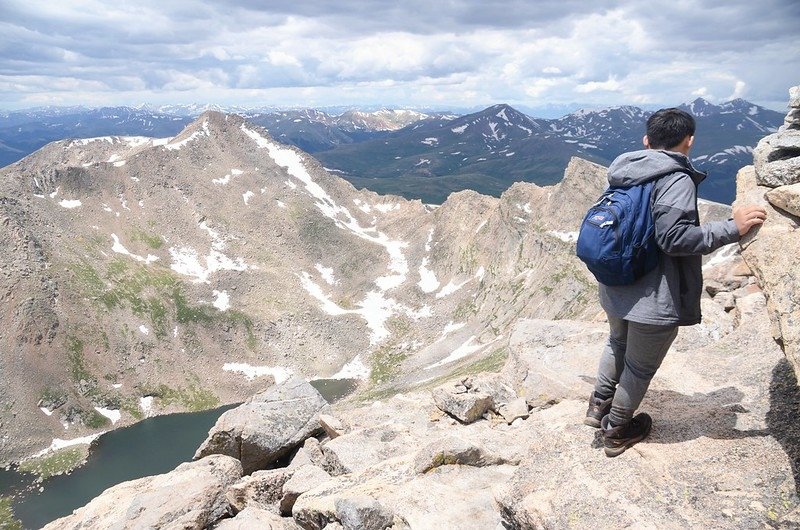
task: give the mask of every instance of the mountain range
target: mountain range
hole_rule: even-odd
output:
[[[346,111],[337,115],[313,109],[293,110],[226,108],[267,129],[274,138],[313,154],[329,169],[357,186],[440,205],[451,192],[468,188],[497,197],[516,180],[548,185],[557,182],[570,158],[575,155],[606,165],[622,152],[640,148],[644,124],[651,112],[632,106],[578,111],[558,119],[532,118],[507,105],[496,105],[462,117],[451,113],[425,113],[409,110]],[[66,138],[85,138],[101,136],[131,136],[170,137],[180,132],[200,111],[219,111],[217,107],[190,105],[186,106],[87,108],[79,107],[50,107],[0,114],[0,166],[12,163],[50,142]],[[680,107],[695,115],[699,126],[692,157],[698,169],[708,172],[708,178],[699,191],[702,198],[729,204],[734,196],[736,170],[750,162],[756,141],[782,124],[782,114],[739,99],[716,105],[700,98]]]

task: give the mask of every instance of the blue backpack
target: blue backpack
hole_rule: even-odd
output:
[[[651,213],[651,196],[654,179],[644,183],[628,187],[610,186],[588,211],[581,225],[577,241],[576,253],[600,283],[608,286],[629,285],[652,270],[657,266],[660,252],[654,237],[655,228]]]

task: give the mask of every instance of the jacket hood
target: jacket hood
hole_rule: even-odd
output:
[[[608,181],[611,186],[630,186],[640,184],[671,173],[679,172],[688,173],[697,185],[705,178],[705,174],[694,169],[686,156],[680,153],[662,150],[649,149],[625,153],[617,157],[610,166],[608,172]]]

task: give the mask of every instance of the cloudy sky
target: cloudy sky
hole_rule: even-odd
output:
[[[739,97],[779,110],[785,109],[789,87],[800,83],[800,0],[606,0],[598,3],[585,0],[336,0],[143,0],[131,1],[63,0],[0,0],[0,110],[46,105],[112,105],[204,103],[253,106],[295,106],[374,105],[427,108],[470,108],[503,102],[534,109],[619,105],[673,105],[701,96],[715,103]]]

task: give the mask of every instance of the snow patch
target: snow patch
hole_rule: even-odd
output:
[[[330,285],[334,285],[338,283],[333,274],[333,268],[327,268],[320,264],[315,265],[316,270],[320,273],[320,275],[326,283]]]
[[[449,334],[462,328],[467,324],[463,323],[453,323],[451,320],[445,327],[443,330],[442,335],[443,337],[448,335]]]
[[[49,452],[76,445],[87,445],[91,443],[107,431],[102,431],[104,432],[97,433],[83,437],[69,440],[57,439],[59,438],[54,439],[49,447],[31,456],[31,458],[36,458],[44,455]]]
[[[152,410],[153,400],[154,400],[153,396],[145,396],[140,398],[140,407],[144,413],[147,418]]]
[[[208,126],[208,121],[204,120],[202,124],[203,130],[201,131],[196,131],[186,138],[177,142],[173,142],[174,138],[168,140],[165,144],[165,148],[169,150],[179,150],[186,145],[192,141],[200,137],[205,136],[210,136],[210,132]]]
[[[449,295],[459,290],[471,280],[471,278],[464,281],[459,284],[455,284],[452,280],[446,285],[436,294],[436,298],[441,298]]]
[[[116,409],[110,409],[99,407],[94,407],[97,412],[106,417],[112,422],[112,425],[117,423],[121,418],[121,412]]]
[[[212,294],[215,298],[212,304],[216,308],[221,311],[227,311],[230,307],[230,301],[229,296],[225,290],[221,291],[213,290]]]
[[[76,208],[82,205],[81,201],[79,200],[69,200],[63,199],[65,200],[61,200],[58,204],[64,208],[71,209]]]
[[[180,274],[194,278],[193,282],[198,283],[208,283],[210,275],[218,271],[223,270],[246,271],[248,268],[241,257],[234,261],[214,248],[210,251],[209,255],[204,257],[205,265],[201,264],[201,259],[196,250],[189,247],[176,248],[172,247],[169,251],[173,261],[170,268]]]
[[[53,414],[53,411],[52,411],[45,407],[39,407],[40,409],[45,415],[50,416]]]
[[[149,335],[150,332],[148,328],[144,325],[140,325],[139,327],[139,331],[145,335]]]
[[[229,183],[231,178],[231,174],[227,174],[224,176],[225,177],[212,179],[212,183],[221,185],[225,185]]]
[[[280,367],[258,366],[254,366],[244,363],[227,363],[223,365],[223,371],[236,372],[245,375],[249,380],[253,380],[254,378],[269,375],[273,377],[276,384],[280,384],[289,379],[294,373],[291,369]]]
[[[158,261],[158,256],[153,256],[152,254],[148,254],[146,258],[132,254],[119,241],[117,234],[111,234],[111,239],[114,239],[114,243],[111,247],[111,251],[128,256],[147,265],[149,265],[155,261]]]
[[[455,361],[465,357],[501,339],[502,335],[490,342],[485,344],[478,343],[475,336],[471,336],[469,339],[454,350],[445,358],[435,363],[424,368],[426,370],[432,369]]]
[[[145,258],[131,253],[121,244],[117,235],[112,233],[111,235],[113,241],[112,250],[113,252],[118,253],[129,256],[137,261],[143,262],[148,265],[153,262],[159,260],[159,257],[150,254]]]
[[[431,270],[427,269],[428,259],[427,257],[423,259],[418,271],[420,276],[420,280],[417,284],[423,292],[428,293],[436,291],[439,287],[440,283],[436,278],[435,273]]]
[[[370,369],[361,359],[360,353],[346,364],[335,374],[326,379],[367,379],[370,374]]]
[[[243,194],[243,200],[245,205],[248,205],[250,198],[251,198],[255,195],[252,191],[248,191]]]
[[[439,141],[439,139],[435,137],[428,137],[430,138],[426,138],[419,143],[421,143],[432,147],[438,145]]]
[[[568,243],[576,242],[578,237],[578,232],[576,231],[569,232],[565,231],[559,231],[551,230],[547,232],[547,233],[556,237],[559,239]]]
[[[468,128],[469,124],[468,124],[463,125],[458,127],[452,128],[451,129],[452,132],[457,134],[461,134]]]
[[[279,200],[276,201],[278,207],[282,208],[286,208],[287,207],[286,204]]]
[[[336,316],[351,314],[357,315],[363,318],[371,332],[370,339],[370,345],[376,344],[388,337],[390,333],[386,327],[386,321],[394,314],[403,313],[414,319],[426,318],[432,315],[431,307],[425,306],[416,311],[395,301],[394,299],[385,297],[383,292],[373,291],[366,293],[365,298],[356,304],[357,309],[344,309],[334,302],[325,294],[320,286],[316,284],[308,273],[304,271],[299,276],[303,288],[320,303],[320,309],[329,315]]]

